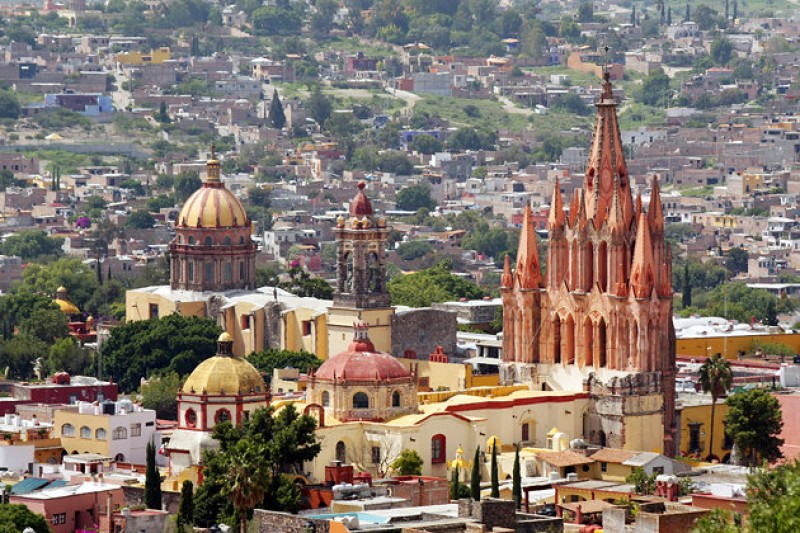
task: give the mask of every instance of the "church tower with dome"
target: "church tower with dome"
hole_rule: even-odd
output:
[[[251,239],[252,223],[238,198],[222,184],[220,173],[220,163],[212,146],[211,157],[207,162],[207,174],[202,186],[187,199],[176,221],[176,235],[169,248],[171,262],[170,279],[170,288],[201,292],[221,292],[233,290],[255,290],[255,257],[257,249],[255,242]]]
[[[371,329],[373,341],[378,350],[384,352],[391,352],[391,322],[394,311],[390,304],[385,268],[387,238],[389,231],[385,219],[376,217],[370,201],[365,192],[366,182],[358,182],[358,192],[349,205],[349,218],[339,217],[334,231],[337,248],[337,274],[333,305],[328,312],[328,325],[329,353],[333,354],[343,351],[348,347],[353,324],[362,321]]]
[[[198,467],[202,462],[202,450],[217,448],[217,444],[211,435],[215,425],[228,421],[235,426],[245,421],[253,411],[269,406],[270,397],[269,390],[257,369],[243,358],[233,355],[233,338],[226,331],[219,336],[217,354],[203,361],[188,377],[178,393],[178,429],[174,432],[167,449],[171,476],[177,476],[188,469],[182,477],[197,483]]]

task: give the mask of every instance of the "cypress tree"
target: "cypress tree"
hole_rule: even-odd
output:
[[[459,488],[459,469],[456,465],[453,470],[450,491],[450,500],[458,500]]]
[[[98,284],[101,286],[103,285],[103,279],[101,267],[102,267],[100,259],[100,255],[99,252],[96,256],[96,272]]]
[[[162,510],[161,480],[159,472],[157,468],[155,459],[156,453],[155,443],[151,440],[148,444],[146,450],[146,474],[144,495],[147,508],[151,509]]]
[[[518,443],[516,446],[515,459],[513,468],[512,487],[512,497],[515,503],[517,511],[521,506],[521,477],[520,454],[520,449]]]
[[[273,95],[268,118],[270,125],[276,129],[282,129],[286,124],[286,119],[281,101],[280,100],[277,89],[274,89]]]
[[[632,7],[632,9],[630,17],[630,22],[635,28],[636,24],[636,8],[635,3]]]
[[[684,309],[690,307],[692,304],[692,290],[691,281],[689,273],[689,266],[687,261],[684,266],[683,278],[682,297],[682,304]]]
[[[691,15],[690,6],[688,2],[686,3],[685,18],[685,22],[687,22],[691,20]]]
[[[733,11],[732,13],[733,17],[731,17],[735,20],[738,19],[739,14],[738,13],[738,0],[734,0],[733,5]]]
[[[497,459],[497,441],[495,440],[492,447],[491,468],[491,498],[500,498],[499,487],[499,477]]]
[[[728,20],[729,20],[730,16],[729,18],[730,11],[729,13],[729,0],[725,0],[725,19]]]
[[[178,533],[182,533],[184,527],[193,523],[194,504],[193,499],[193,484],[191,481],[187,480],[182,483],[178,513],[176,519],[178,529]]]
[[[671,11],[671,7],[668,7],[667,10],[667,25],[670,26],[672,25],[672,18]]]
[[[470,482],[471,496],[473,500],[479,501],[480,499],[481,466],[480,455],[480,446],[476,447],[473,463]]]

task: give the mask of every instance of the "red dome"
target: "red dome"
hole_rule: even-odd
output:
[[[319,380],[376,381],[399,379],[409,379],[412,375],[392,355],[380,352],[376,352],[373,343],[368,339],[355,340],[349,345],[347,350],[336,355],[329,359],[319,368],[314,377]]]
[[[370,201],[364,193],[364,189],[366,186],[366,182],[360,181],[357,186],[359,191],[353,200],[350,206],[350,216],[357,217],[370,216],[374,213]]]

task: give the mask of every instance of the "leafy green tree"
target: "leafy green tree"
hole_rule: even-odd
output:
[[[582,23],[594,21],[594,14],[593,5],[592,1],[588,0],[583,0],[579,5],[577,13],[577,17],[578,21]]]
[[[32,528],[37,533],[49,533],[52,531],[45,517],[28,509],[25,505],[17,504],[3,504],[0,504],[0,528],[10,533],[20,533],[27,528]]]
[[[396,459],[392,462],[391,467],[396,474],[402,476],[419,476],[422,472],[423,460],[415,450],[407,449],[403,449]]]
[[[433,252],[433,247],[427,241],[421,240],[411,241],[402,243],[397,247],[396,252],[399,257],[405,261],[411,261],[425,256]]]
[[[516,445],[514,465],[513,464],[512,487],[512,497],[515,503],[517,510],[520,510],[522,498],[521,481],[520,450],[519,445]]]
[[[156,464],[156,449],[154,441],[150,441],[147,445],[146,452],[146,467],[145,478],[144,499],[148,509],[162,510],[161,477]]]
[[[708,30],[718,26],[719,22],[718,12],[707,5],[699,5],[694,11],[693,20],[697,23],[700,30]]]
[[[95,272],[91,267],[83,263],[78,257],[65,257],[46,265],[36,264],[30,264],[24,271],[22,280],[15,289],[18,292],[28,292],[33,293],[42,292],[53,296],[61,285],[68,290],[67,299],[82,309],[91,298],[98,286]]]
[[[131,391],[136,389],[142,379],[157,371],[173,371],[182,376],[188,375],[202,361],[216,353],[216,341],[222,330],[213,320],[202,318],[171,315],[159,319],[130,321],[113,329],[109,339],[103,347],[103,367],[107,375],[113,376],[122,391]]]
[[[299,14],[292,10],[281,6],[265,6],[259,8],[252,12],[252,23],[257,35],[292,35],[300,32],[303,21]]]
[[[48,344],[42,341],[23,333],[14,336],[4,342],[0,343],[0,373],[4,373],[6,378],[17,379],[30,379],[33,375],[33,362],[40,358],[44,361],[47,357],[48,353]]]
[[[166,103],[163,99],[160,103],[159,110],[155,115],[156,121],[163,124],[169,124],[171,121]]]
[[[493,498],[500,498],[499,487],[499,473],[497,459],[497,442],[495,441],[492,446],[491,465],[491,491],[490,496]]]
[[[481,298],[484,293],[478,286],[472,283],[452,274],[447,266],[440,263],[432,268],[424,269],[412,274],[396,276],[389,281],[388,287],[393,305],[406,305],[412,307],[429,307],[432,303],[457,300],[461,298],[474,299]]]
[[[800,488],[800,463],[796,460],[771,469],[767,468],[758,468],[748,477],[747,496],[749,510],[748,521],[748,531],[755,532],[787,533],[797,531],[800,526],[800,499],[796,496]]]
[[[305,107],[308,114],[313,119],[321,126],[326,122],[331,115],[333,110],[333,105],[331,99],[324,95],[318,87],[317,87],[305,103]]]
[[[148,199],[146,207],[148,211],[153,212],[157,212],[165,208],[170,208],[175,206],[175,202],[174,197],[163,195],[158,196],[154,197]]]
[[[317,276],[313,276],[307,271],[300,267],[292,267],[288,273],[290,277],[289,282],[281,282],[278,286],[298,296],[305,297],[310,297],[322,299],[331,299],[333,296],[333,287],[322,278]]]
[[[689,262],[687,261],[684,265],[683,277],[682,290],[682,306],[685,308],[691,307],[692,303],[692,290],[691,279],[689,273]]]
[[[429,186],[420,184],[421,185],[412,185],[405,187],[398,192],[396,198],[396,204],[398,209],[409,211],[416,211],[421,208],[425,208],[432,210],[437,207],[437,203],[431,196],[431,189]]]
[[[482,465],[480,453],[480,446],[477,446],[475,452],[472,466],[472,470],[470,480],[470,488],[471,498],[476,501],[481,500],[481,465]]]
[[[175,177],[174,184],[174,190],[176,201],[181,204],[185,202],[188,198],[192,194],[202,186],[202,182],[196,172],[186,171],[188,172],[182,172]]]
[[[155,218],[147,210],[137,210],[130,215],[125,223],[126,227],[142,229],[152,228],[155,224]]]
[[[419,134],[414,137],[409,145],[410,149],[421,154],[430,155],[443,151],[444,147],[444,144],[434,136],[426,134]]]
[[[402,152],[393,150],[389,150],[379,154],[377,162],[378,168],[383,171],[401,175],[409,175],[413,173],[413,162]]]
[[[654,106],[663,106],[667,103],[669,95],[669,79],[662,69],[657,69],[650,74],[645,79],[641,87],[636,94],[636,98],[641,102],[647,105]]]
[[[88,352],[82,349],[72,337],[64,337],[54,342],[50,348],[48,357],[46,363],[46,368],[51,375],[62,370],[73,375],[83,375],[89,367],[90,359]]]
[[[717,65],[724,66],[730,62],[734,52],[732,42],[728,39],[723,37],[719,37],[713,41],[710,50],[712,58]]]
[[[725,263],[725,267],[734,275],[748,271],[748,264],[749,254],[747,250],[738,247],[734,247],[729,250],[726,256]]]
[[[280,99],[277,89],[274,89],[268,117],[268,121],[273,128],[280,130],[286,125],[286,118],[281,100]]]
[[[146,384],[142,385],[139,392],[142,406],[148,409],[155,410],[157,418],[167,420],[177,420],[178,415],[176,398],[182,384],[181,377],[175,372],[168,372],[164,374],[151,377]]]
[[[751,466],[758,466],[761,461],[775,461],[783,456],[780,447],[785,441],[781,438],[777,437],[783,426],[780,404],[777,399],[764,389],[752,389],[747,391],[735,393],[727,398],[728,411],[725,421],[725,430],[727,435],[732,438],[745,462]]]
[[[319,358],[309,352],[272,349],[259,352],[254,352],[248,356],[248,361],[268,379],[272,377],[274,369],[291,368],[295,368],[304,371],[311,369],[316,370],[321,366],[322,362]]]
[[[712,400],[708,460],[713,459],[714,433],[715,426],[714,424],[716,404],[719,397],[724,396],[731,387],[733,382],[733,377],[730,362],[718,353],[709,358],[708,357],[701,367],[699,373],[699,381],[704,393],[709,393]]]
[[[5,191],[8,187],[17,186],[22,182],[16,179],[13,173],[10,170],[4,169],[0,171],[0,191]]]
[[[21,231],[10,236],[0,243],[0,254],[21,257],[24,261],[29,262],[34,260],[51,259],[59,256],[63,254],[61,247],[63,243],[63,239],[58,239],[49,237],[46,232],[39,230],[31,230],[29,231]]]
[[[9,339],[13,337],[19,325],[28,319],[32,314],[41,309],[58,309],[51,299],[47,296],[38,292],[23,290],[0,296],[0,333],[4,338]]]
[[[648,475],[642,467],[635,467],[625,481],[628,483],[633,485],[637,495],[648,495],[652,494],[655,488],[655,485],[657,474],[655,473]]]
[[[194,493],[193,483],[186,479],[182,484],[181,489],[178,512],[176,519],[178,531],[179,533],[183,532],[186,526],[191,526],[193,523],[194,505],[193,500]]]
[[[315,13],[311,16],[310,23],[312,29],[317,35],[324,36],[328,34],[332,28],[336,12],[339,6],[339,4],[333,0],[317,0],[315,3]]]
[[[31,312],[30,316],[20,322],[19,327],[20,332],[50,344],[61,338],[66,337],[69,333],[67,316],[59,309],[53,306],[49,306],[45,308],[39,308]]]
[[[253,187],[248,190],[248,198],[251,204],[264,208],[269,208],[271,205],[271,192],[270,190],[258,187]]]
[[[227,473],[227,482],[224,487],[224,494],[229,497],[240,518],[241,533],[247,533],[247,525],[248,513],[263,500],[268,482],[268,470],[262,458],[266,450],[264,445],[251,443],[243,440],[234,444],[222,455],[224,459]]]
[[[494,149],[495,137],[493,133],[487,133],[479,132],[473,128],[466,127],[461,128],[449,137],[447,143],[447,149],[454,152],[470,150]]]
[[[20,101],[15,93],[9,90],[0,90],[0,118],[13,119],[18,119],[20,115],[21,109]]]

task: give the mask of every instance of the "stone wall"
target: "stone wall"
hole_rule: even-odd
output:
[[[257,524],[258,529],[258,533],[303,533],[303,529],[308,522],[312,522],[315,526],[316,533],[329,533],[330,529],[327,520],[311,520],[306,517],[279,512],[257,509],[254,512],[254,520]]]
[[[144,505],[144,487],[130,486],[122,486],[123,492],[127,506],[132,507],[136,507]],[[162,491],[162,508],[170,514],[177,514],[179,505],[180,496],[180,492]]]
[[[462,499],[458,501],[459,509],[459,518],[471,518],[484,525],[487,531],[491,531],[495,528],[506,528],[515,530],[517,522],[515,505],[513,501],[488,498],[480,501],[476,501],[469,499]]]
[[[391,347],[391,353],[397,357],[403,357],[407,351],[414,351],[418,360],[427,360],[429,355],[440,345],[448,356],[452,356],[456,350],[456,336],[457,326],[456,313],[428,308],[419,308],[398,312],[393,315],[391,321],[392,334]]]

